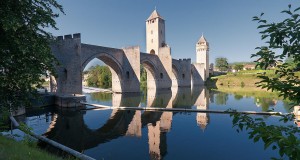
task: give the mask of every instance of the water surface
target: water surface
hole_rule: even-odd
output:
[[[30,126],[33,127],[34,132],[45,135],[47,137],[97,159],[211,159],[268,159],[271,157],[278,157],[278,152],[270,149],[264,150],[264,144],[260,141],[256,143],[249,139],[246,131],[238,133],[232,126],[232,119],[229,115],[225,114],[193,113],[183,112],[159,112],[124,110],[116,110],[84,110],[80,111],[60,110],[28,111],[26,116],[23,120]],[[141,95],[137,94],[118,94],[96,93],[86,94],[88,103],[94,103],[112,106],[178,108],[220,110],[226,110],[230,108],[240,111],[266,111],[271,109],[275,111],[284,112],[289,112],[288,102],[284,102],[274,95],[268,94],[255,94],[209,91],[202,87],[191,88],[183,88],[161,91],[157,91],[149,90]],[[264,118],[268,123],[279,125],[278,121],[279,117],[259,116],[253,116]],[[293,124],[292,121],[287,124]]]

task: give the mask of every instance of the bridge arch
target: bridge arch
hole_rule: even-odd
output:
[[[113,92],[115,89],[113,88],[118,88],[122,90],[121,79],[122,81],[123,70],[121,66],[121,65],[117,59],[110,54],[105,52],[101,52],[92,55],[88,57],[84,60],[82,60],[82,71],[83,71],[87,64],[91,61],[96,58],[104,62],[109,68],[111,72],[112,76],[112,88]]]
[[[150,89],[156,89],[157,87],[157,79],[160,77],[156,74],[159,74],[159,72],[155,65],[150,59],[146,58],[142,60],[141,59],[141,64],[145,69],[147,73],[147,88]]]

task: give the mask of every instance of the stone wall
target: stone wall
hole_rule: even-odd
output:
[[[175,86],[182,87],[187,87],[191,86],[191,59],[183,59],[175,60],[177,59],[172,59],[172,86],[177,87]]]
[[[51,92],[62,93],[81,94],[82,92],[82,81],[81,54],[81,39],[80,34],[72,34],[74,35],[69,35],[61,36],[57,37],[57,43],[51,45],[52,52],[57,59],[59,64],[57,65],[56,66],[56,76],[51,78],[56,78],[56,84],[54,83],[55,81],[51,80],[50,84],[51,88]]]
[[[191,71],[192,77],[191,75],[192,79],[192,85],[204,85],[204,83],[206,79],[205,74],[206,76],[205,72],[205,68],[204,64],[195,63],[191,65]]]

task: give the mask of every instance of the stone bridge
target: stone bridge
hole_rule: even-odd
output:
[[[93,45],[81,43],[81,34],[77,34],[61,36],[57,37],[57,41],[51,45],[52,52],[57,59],[59,63],[56,68],[56,76],[51,76],[50,87],[52,92],[67,94],[82,94],[82,84],[83,70],[88,63],[95,58],[102,60],[109,68],[112,74],[112,91],[117,93],[128,92],[140,92],[140,69],[141,65],[147,70],[147,88],[156,89],[169,89],[173,86],[184,86],[186,87],[191,86],[191,78],[194,81],[201,81],[201,76],[192,78],[192,67],[190,59],[179,59],[181,60],[172,59],[171,54],[171,49],[167,46],[159,48],[159,53],[158,55],[140,52],[140,48],[138,46],[119,49]],[[201,84],[197,82],[196,84]]]

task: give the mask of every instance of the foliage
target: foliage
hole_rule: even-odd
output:
[[[285,63],[287,63],[289,65],[288,68],[295,71],[299,71],[299,66],[298,68],[296,63],[294,63],[294,57],[292,56],[290,56],[285,59]]]
[[[112,76],[110,71],[108,67],[109,66],[101,66],[97,65],[92,67],[88,70],[88,76],[87,80],[88,86],[94,87],[105,88],[111,88],[112,86]]]
[[[5,0],[0,2],[0,69],[0,112],[16,107],[27,105],[29,105],[29,98],[35,95],[36,89],[41,87],[43,81],[40,77],[43,75],[47,76],[46,71],[53,72],[55,59],[50,50],[49,43],[53,39],[52,35],[44,30],[44,28],[49,27],[56,29],[54,18],[60,16],[53,11],[55,9],[63,13],[62,6],[58,4],[55,0],[42,0],[44,1],[36,0]]]
[[[257,47],[259,50],[257,53],[252,55],[252,57],[258,57],[257,62],[257,67],[265,69],[267,68],[276,66],[275,71],[275,76],[270,77],[269,75],[263,74],[257,77],[263,79],[258,84],[258,86],[274,91],[278,91],[280,96],[286,99],[290,99],[295,104],[300,104],[300,89],[299,87],[300,83],[298,74],[294,72],[296,68],[300,68],[300,31],[300,18],[298,13],[300,7],[293,10],[292,9],[290,4],[287,9],[281,12],[289,16],[281,22],[275,23],[268,23],[268,21],[262,18],[263,12],[259,17],[257,16],[253,17],[253,20],[258,22],[258,28],[263,30],[260,32],[262,40],[266,40],[267,46]],[[266,124],[263,119],[257,118],[255,119],[247,115],[244,115],[237,113],[230,115],[233,116],[233,125],[238,128],[238,132],[244,129],[249,131],[249,138],[254,140],[255,143],[261,139],[264,143],[265,149],[271,146],[273,150],[278,150],[282,160],[285,155],[290,159],[300,159],[300,129],[292,125],[278,125],[280,126]],[[294,116],[290,114],[289,115],[285,115],[279,120],[284,122],[293,121]],[[270,101],[263,101],[264,105],[268,105],[272,100]],[[284,62],[282,61],[288,59]]]
[[[111,73],[108,67],[109,66],[101,66],[97,65],[92,67],[83,74],[88,74],[87,83],[87,85],[91,87],[110,88],[112,87],[112,80]],[[145,90],[147,87],[147,73],[143,66],[141,64],[140,77],[140,86],[141,90]]]
[[[140,76],[140,86],[141,90],[145,90],[147,87],[147,73],[144,67],[141,65],[140,74],[141,78]]]
[[[249,136],[249,139],[253,139],[254,142],[258,142],[261,139],[264,143],[264,148],[266,149],[272,146],[272,150],[278,150],[282,160],[285,155],[291,159],[300,159],[300,141],[298,137],[300,136],[300,132],[298,128],[294,126],[290,125],[286,126],[280,125],[281,126],[271,125],[267,125],[262,118],[258,118],[254,119],[249,116],[238,113],[234,113],[230,115],[233,116],[233,126],[236,127],[238,132],[245,130],[251,132],[248,132]],[[291,115],[282,116],[280,120],[286,122],[292,119]],[[273,157],[272,159],[277,159]]]
[[[10,127],[8,124],[9,124],[9,115],[10,113],[6,110],[4,110],[4,111],[0,113],[0,132],[7,131],[11,128]]]
[[[221,57],[217,58],[215,60],[215,67],[219,69],[221,71],[227,71],[229,67],[228,63],[227,58]]]
[[[237,71],[243,70],[244,65],[242,64],[236,64],[232,67]]]
[[[245,84],[242,80],[241,85],[242,88],[245,87]]]
[[[258,57],[257,66],[263,68],[267,68],[271,66],[276,66],[275,74],[278,76],[271,78],[263,74],[259,76],[262,80],[259,84],[260,87],[278,91],[284,98],[288,98],[298,104],[300,103],[300,88],[298,87],[300,84],[299,77],[295,75],[294,70],[289,63],[293,63],[296,68],[300,67],[300,38],[299,34],[300,26],[300,17],[298,13],[300,9],[300,7],[293,10],[290,4],[287,10],[280,12],[289,16],[281,22],[275,23],[270,23],[266,20],[262,18],[263,13],[259,16],[253,17],[253,20],[259,23],[258,29],[262,29],[261,33],[261,39],[266,41],[267,46],[257,47],[259,51],[255,54],[252,55],[252,57]],[[282,61],[288,57],[292,57],[291,62],[284,62]],[[275,52],[280,52],[279,54]]]

